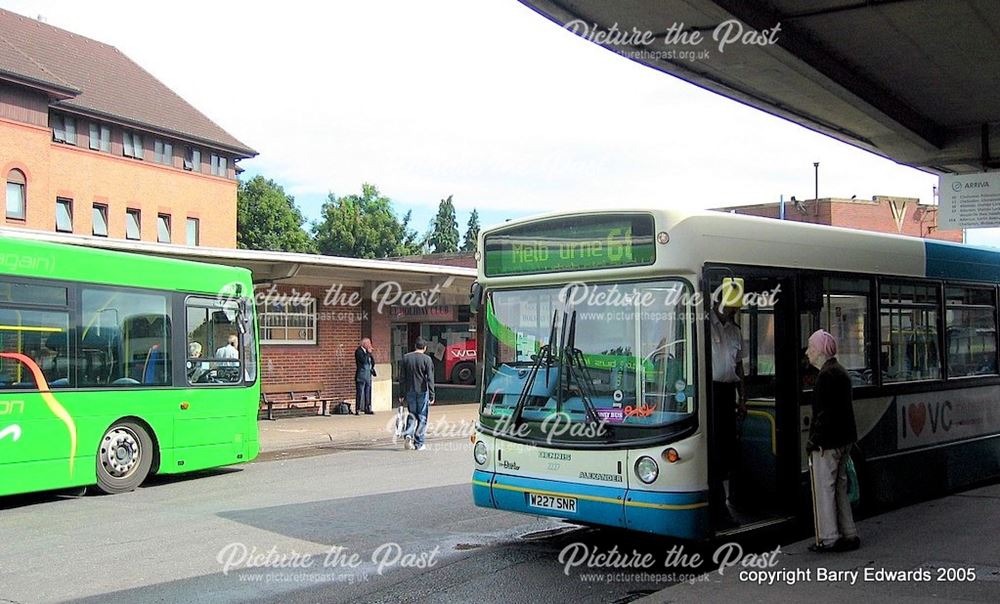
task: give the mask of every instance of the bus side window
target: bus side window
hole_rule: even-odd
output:
[[[78,380],[81,387],[106,386],[168,385],[171,380],[171,363],[170,354],[171,328],[168,300],[165,295],[106,288],[83,289],[81,324],[76,328],[79,335]]]

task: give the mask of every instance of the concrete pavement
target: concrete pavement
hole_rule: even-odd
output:
[[[290,455],[297,450],[390,443],[394,441],[396,415],[394,410],[367,415],[349,415],[315,416],[259,421],[262,458],[269,459]],[[478,415],[478,404],[463,404],[434,405],[430,407],[428,422],[428,441],[468,437],[473,431]]]
[[[781,548],[773,566],[765,568],[733,566],[720,575],[717,570],[703,575],[700,581],[675,585],[637,601],[646,604],[685,602],[809,602],[815,604],[855,601],[865,602],[1000,601],[1000,541],[996,538],[1000,523],[1000,485],[995,484],[881,514],[857,523],[863,546],[855,552],[818,554],[807,551],[812,539],[798,542]]]

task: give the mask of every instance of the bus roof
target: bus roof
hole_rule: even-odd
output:
[[[217,294],[223,285],[238,282],[250,288],[252,282],[250,271],[245,269],[145,255],[128,253],[28,239],[0,233],[0,275],[31,277],[190,292]]]
[[[673,272],[697,273],[705,263],[736,264],[808,269],[853,273],[935,278],[994,283],[1000,282],[1000,250],[874,232],[748,216],[710,210],[698,211],[640,207],[636,208],[552,213],[508,222],[484,229],[480,236],[480,254],[485,255],[483,241],[492,234],[555,218],[642,213],[654,215],[657,233],[665,232],[669,237],[668,244],[656,243],[656,261],[649,266],[561,272],[563,279],[607,278],[613,276],[644,277]],[[510,284],[553,280],[554,275],[520,275],[486,278],[482,260],[479,264],[479,278],[487,284],[498,283]]]

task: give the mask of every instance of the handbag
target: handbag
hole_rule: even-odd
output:
[[[857,504],[860,500],[860,486],[855,466],[851,457],[847,454],[846,469],[848,484],[848,497],[851,504]]]
[[[407,410],[405,406],[400,406],[396,408],[394,428],[394,436],[397,438],[402,437],[405,431],[406,417]]]

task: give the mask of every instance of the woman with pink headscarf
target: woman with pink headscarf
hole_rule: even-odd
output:
[[[850,449],[857,438],[853,409],[852,382],[846,370],[836,359],[837,343],[833,335],[821,328],[810,336],[806,352],[809,362],[819,370],[813,391],[812,417],[807,445],[811,474],[816,541],[809,549],[815,552],[833,552],[854,550],[861,546],[854,522],[848,496],[847,462]]]

